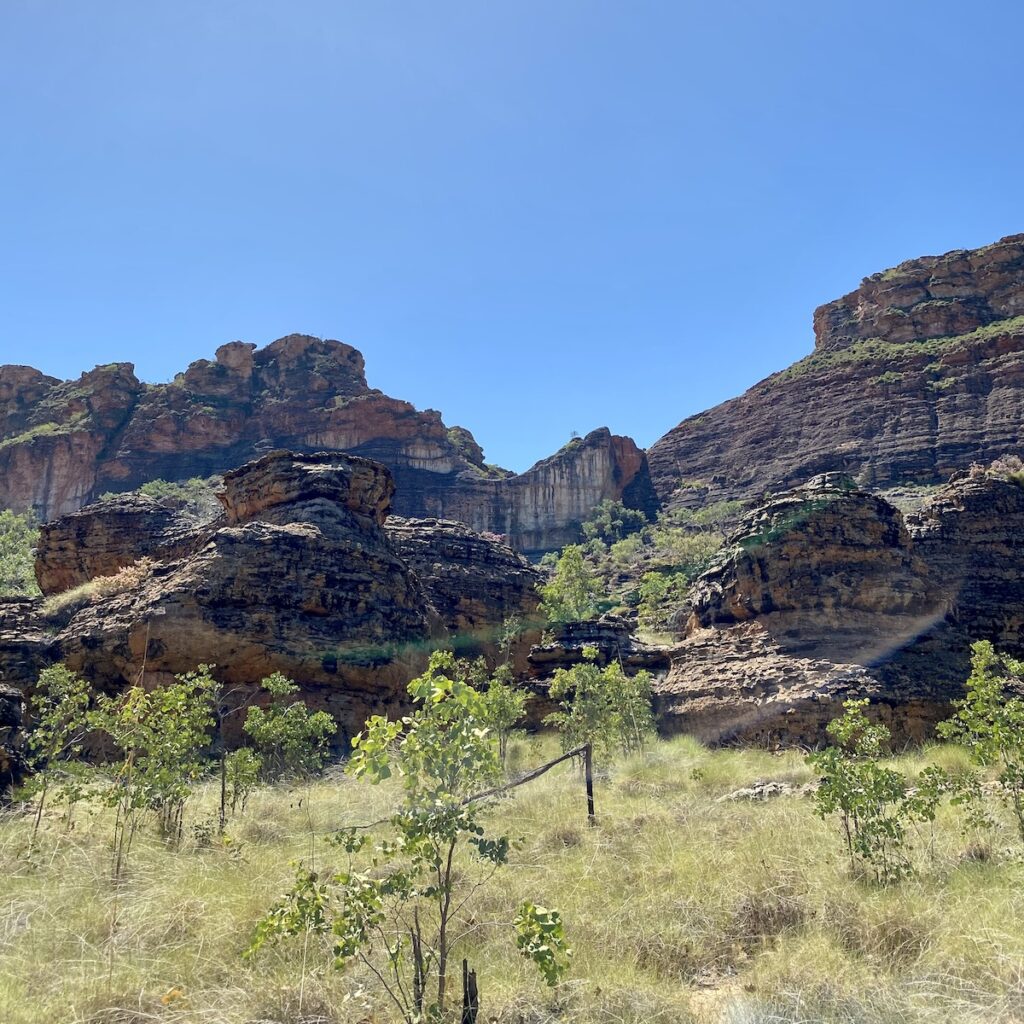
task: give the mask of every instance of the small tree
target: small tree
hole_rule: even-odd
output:
[[[597,652],[595,648],[584,648],[584,663],[556,671],[550,690],[551,696],[561,702],[560,710],[549,715],[545,721],[561,731],[563,749],[568,750],[587,744],[591,745],[597,759],[608,758],[619,752],[625,755],[640,750],[654,730],[649,673],[643,671],[628,677],[616,661],[602,669],[596,664]]]
[[[1003,800],[1013,813],[1020,836],[1024,841],[1024,700],[1020,695],[1024,686],[1024,663],[997,651],[988,640],[972,644],[972,672],[966,683],[967,696],[956,704],[955,716],[938,726],[940,736],[965,743],[977,765],[997,767],[997,779]]]
[[[483,695],[482,716],[485,724],[497,739],[499,758],[503,767],[506,765],[508,742],[515,729],[523,720],[529,694],[514,686],[512,669],[507,665],[500,665],[492,674]]]
[[[19,514],[4,509],[0,514],[0,597],[21,596],[35,596],[40,593],[34,572],[34,558],[33,549],[38,540],[39,528],[35,516],[31,511]]]
[[[610,545],[642,530],[648,523],[647,516],[641,511],[628,508],[619,501],[606,499],[594,508],[582,526],[584,537],[588,540],[599,540],[606,545]]]
[[[289,700],[300,688],[278,671],[263,679],[260,685],[272,696],[266,709],[258,707],[249,708],[244,726],[245,733],[252,739],[261,759],[263,780],[273,782],[287,776],[307,778],[321,771],[329,755],[329,742],[338,727],[332,716],[325,711],[311,712],[301,699]]]
[[[394,723],[378,715],[368,720],[364,731],[353,740],[354,753],[348,771],[374,785],[396,774],[403,780],[404,798],[400,810],[389,820],[390,835],[375,845],[369,863],[357,868],[354,859],[369,843],[369,836],[350,829],[340,834],[339,842],[354,858],[348,869],[324,879],[301,869],[294,888],[259,924],[248,956],[253,956],[264,943],[285,935],[331,932],[334,937],[334,965],[341,970],[357,959],[367,965],[408,1023],[443,1017],[448,999],[449,966],[457,926],[478,884],[465,859],[467,851],[492,871],[508,860],[510,837],[487,834],[480,808],[470,797],[500,774],[498,762],[484,723],[484,702],[450,652],[435,652],[425,674],[409,683],[415,710]],[[552,984],[567,967],[569,953],[557,919],[520,909],[518,933],[523,938],[522,952],[540,965]],[[541,925],[551,931],[547,944],[534,938]]]
[[[551,622],[570,622],[592,618],[597,615],[599,591],[597,583],[584,561],[582,549],[579,545],[568,545],[563,550],[555,565],[551,580],[540,588],[542,599],[541,608]]]
[[[83,741],[89,728],[88,711],[92,693],[88,683],[74,674],[63,663],[44,669],[40,674],[30,703],[33,727],[28,739],[29,765],[34,774],[23,789],[24,795],[38,799],[33,828],[33,840],[37,834],[48,795],[67,804],[67,821],[70,826],[74,805],[86,792],[87,768],[80,758]]]
[[[242,747],[227,754],[224,762],[226,799],[232,815],[240,811],[244,812],[248,799],[261,782],[263,762],[261,756],[250,748]]]
[[[137,684],[117,696],[101,696],[89,719],[92,726],[108,735],[122,756],[113,766],[112,785],[102,794],[106,803],[115,809],[113,856],[115,877],[120,877],[127,864],[132,842],[145,813],[154,813],[164,836],[176,843],[181,839],[185,802],[207,770],[204,754],[210,743],[217,685],[211,676],[212,666],[202,665],[194,671],[176,677],[177,682],[148,691]]]
[[[938,768],[924,769],[912,791],[902,773],[879,762],[891,733],[885,725],[871,724],[865,713],[869,700],[846,700],[843,715],[829,723],[826,730],[835,744],[808,756],[808,762],[822,775],[815,797],[817,814],[824,819],[835,813],[839,816],[851,867],[855,868],[858,859],[871,866],[877,882],[886,884],[898,881],[912,871],[905,847],[906,826],[910,821],[933,821],[937,804],[946,787],[944,774]]]

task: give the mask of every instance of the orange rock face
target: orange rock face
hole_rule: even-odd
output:
[[[201,663],[216,664],[216,676],[242,699],[253,699],[258,680],[277,670],[298,682],[309,705],[329,710],[349,733],[359,729],[368,714],[402,708],[407,681],[423,669],[432,648],[455,648],[461,655],[495,654],[503,622],[514,615],[523,627],[511,653],[521,661],[537,633],[537,570],[507,546],[453,522],[403,520],[386,524],[394,485],[386,466],[348,454],[274,452],[225,475],[222,516],[202,523],[138,495],[116,496],[67,515],[44,528],[37,554],[37,575],[48,594],[97,580],[63,608],[48,611],[35,601],[0,603],[0,680],[30,689],[40,667],[60,660],[108,691],[145,679],[155,686]]]
[[[604,498],[621,498],[649,510],[654,507],[644,453],[630,440],[601,429],[517,477],[485,466],[482,451],[466,429],[446,427],[438,411],[422,411],[367,387],[361,353],[340,342],[293,334],[261,349],[237,341],[220,347],[214,360],[199,360],[168,384],[148,386],[136,380],[130,363],[98,368],[72,382],[61,382],[21,365],[0,367],[0,507],[34,508],[44,520],[76,510],[106,491],[127,491],[153,479],[178,480],[224,472],[274,448],[301,451],[341,450],[379,461],[389,466],[396,485],[395,507],[402,515],[453,519],[504,536],[520,550],[548,550],[578,537],[578,523]]]

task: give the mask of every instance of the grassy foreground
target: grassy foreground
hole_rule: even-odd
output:
[[[947,807],[915,837],[916,876],[898,887],[881,889],[852,875],[833,823],[817,820],[807,795],[787,795],[764,801],[718,799],[760,779],[800,784],[812,780],[800,754],[707,750],[683,738],[655,743],[645,754],[617,765],[597,786],[598,827],[588,829],[579,774],[563,765],[494,807],[505,829],[523,840],[508,864],[476,894],[472,924],[456,955],[468,955],[480,976],[483,1020],[527,1024],[561,1021],[762,1024],[770,1022],[1024,1022],[1024,859],[1012,828],[965,836],[958,810]],[[372,820],[389,812],[396,792],[332,775],[305,788],[260,790],[229,827],[227,845],[211,838],[216,793],[209,787],[189,811],[190,839],[174,852],[149,832],[139,834],[125,883],[111,883],[107,813],[78,811],[75,829],[66,834],[55,811],[30,857],[31,815],[13,812],[0,819],[0,1019],[8,1024],[187,1022],[371,1023],[393,1020],[371,977],[355,968],[343,976],[330,968],[329,948],[318,939],[282,944],[242,963],[256,921],[291,882],[295,859],[324,869],[339,863],[340,851],[310,833]],[[509,923],[517,903],[526,898],[560,909],[576,954],[572,970],[557,990],[547,989],[516,952]],[[515,743],[516,768],[531,767],[555,753],[550,737]],[[899,759],[909,772],[930,761],[962,764],[962,752],[946,746]]]

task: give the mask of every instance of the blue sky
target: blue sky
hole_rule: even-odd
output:
[[[684,417],[731,396],[810,351],[812,308],[855,287],[863,276],[913,256],[984,244],[1024,228],[1024,77],[1019,73],[1024,7],[1003,2],[713,3],[585,0],[416,2],[323,0],[4,0],[0,6],[0,226],[0,362],[28,363],[62,377],[114,360],[133,361],[141,378],[157,382],[236,337],[263,344],[291,331],[337,337],[363,350],[371,384],[472,429],[491,460],[521,470],[579,433],[604,424],[647,445]]]

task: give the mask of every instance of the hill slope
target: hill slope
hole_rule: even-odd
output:
[[[1005,453],[1024,453],[1020,432],[1024,419],[1024,235],[1016,235],[980,249],[916,259],[865,279],[857,290],[818,309],[814,316],[816,342],[813,354],[754,386],[744,394],[680,423],[648,451],[651,473],[661,501],[688,505],[704,499],[751,498],[801,484],[818,473],[837,471],[855,475],[860,485],[875,489],[906,482],[938,483],[974,462],[987,462]]]

